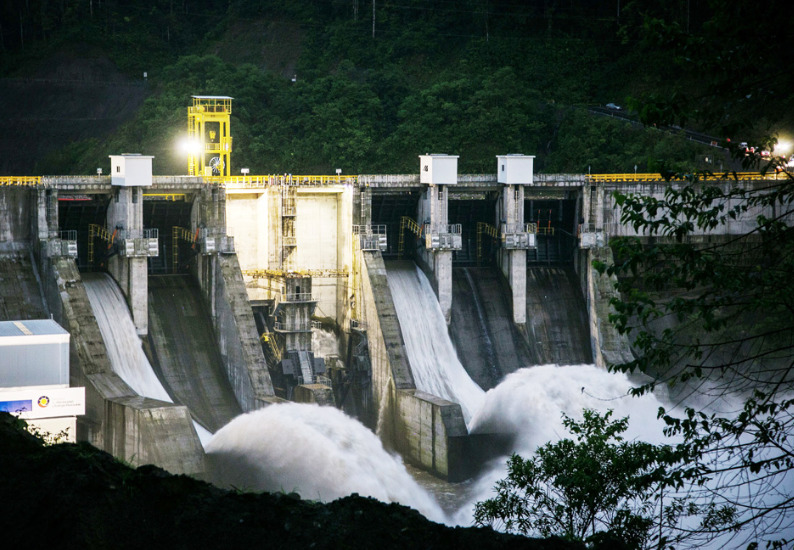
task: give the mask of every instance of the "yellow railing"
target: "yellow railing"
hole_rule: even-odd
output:
[[[36,186],[41,184],[41,176],[0,176],[0,186]]]
[[[114,230],[112,233],[106,228],[96,224],[89,224],[89,234],[87,250],[87,258],[89,264],[93,264],[94,258],[94,238],[97,237],[108,243],[108,251],[112,246],[118,230]]]
[[[278,175],[212,176],[203,178],[205,182],[216,184],[232,189],[258,189],[282,185],[311,186],[334,185],[357,185],[359,176],[351,175]],[[662,182],[667,181],[658,173],[621,173],[619,174],[589,174],[585,176],[586,180],[591,183],[638,182]],[[699,180],[736,180],[740,181],[769,180],[778,179],[782,177],[771,170],[764,175],[759,172],[721,172],[710,175],[698,173]],[[42,176],[0,176],[0,186],[36,186],[42,183]],[[167,196],[177,199],[183,196],[179,194],[171,194]],[[57,175],[50,178],[57,185]],[[146,196],[158,196],[147,192]],[[670,181],[681,181],[680,177]]]
[[[422,227],[415,221],[411,218],[406,216],[401,217],[398,246],[398,259],[401,259],[404,249],[404,231],[406,228],[421,238],[422,236]]]
[[[218,184],[231,189],[254,189],[285,185],[308,185],[312,186],[329,185],[357,184],[357,176],[349,175],[344,176],[340,175],[286,175],[224,176],[205,177],[204,180],[208,182]]]
[[[639,182],[663,182],[667,181],[658,173],[623,173],[621,174],[590,174],[585,177],[590,183]],[[776,175],[774,171],[770,171],[763,175],[759,172],[717,172],[710,174],[698,173],[697,177],[699,181],[730,180],[748,181],[770,179],[776,179]],[[679,182],[683,180],[681,177],[669,181]]]
[[[151,197],[156,197],[161,200],[168,201],[183,201],[186,195],[183,193],[143,193],[144,198]]]

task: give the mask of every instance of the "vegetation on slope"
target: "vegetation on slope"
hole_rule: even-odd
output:
[[[3,73],[12,77],[28,74],[36,59],[47,59],[56,51],[67,51],[76,57],[106,57],[135,80],[146,70],[149,96],[134,118],[110,133],[63,143],[35,166],[24,166],[27,173],[91,173],[107,164],[107,154],[138,152],[155,155],[155,173],[185,173],[187,162],[176,146],[186,127],[186,109],[194,93],[234,96],[232,127],[234,137],[233,172],[247,166],[254,173],[332,173],[339,167],[344,173],[415,172],[418,153],[441,152],[460,155],[460,172],[493,172],[494,155],[515,152],[536,155],[539,170],[574,172],[622,172],[655,170],[663,158],[683,166],[695,166],[716,150],[695,144],[672,132],[649,129],[587,109],[610,102],[623,103],[633,80],[641,81],[641,63],[628,68],[622,59],[631,56],[635,45],[621,43],[618,32],[622,23],[612,8],[582,1],[513,3],[504,1],[453,3],[441,0],[378,4],[357,1],[295,2],[231,1],[221,10],[209,0],[138,2],[111,1],[50,4],[44,0],[26,0],[5,5],[0,11],[4,55]]]
[[[5,412],[0,412],[0,526],[6,548],[24,547],[34,540],[51,540],[60,548],[74,549],[95,548],[168,548],[172,549],[265,547],[284,548],[444,548],[578,550],[582,545],[554,539],[540,540],[502,534],[483,528],[452,528],[431,522],[410,508],[353,495],[326,504],[302,500],[295,494],[260,494],[226,491],[187,476],[174,476],[152,465],[133,469],[87,443],[47,445],[21,428],[22,422]]]

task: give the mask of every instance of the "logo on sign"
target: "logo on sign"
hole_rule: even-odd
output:
[[[37,403],[40,407],[44,408],[48,406],[50,402],[50,399],[46,396],[42,396],[38,398]]]

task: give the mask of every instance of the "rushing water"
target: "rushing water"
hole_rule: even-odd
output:
[[[116,282],[108,274],[85,274],[82,279],[95,317],[98,323],[109,357],[112,369],[139,395],[169,402],[173,402],[155,374],[144,352],[125,299]]]
[[[207,452],[210,478],[220,485],[252,490],[296,491],[306,498],[328,501],[354,493],[411,506],[430,519],[454,525],[472,525],[474,503],[492,497],[495,482],[506,475],[506,456],[494,460],[477,478],[461,484],[449,484],[414,471],[417,482],[399,458],[385,451],[378,437],[360,423],[331,407],[285,403],[238,416],[213,436],[196,425]],[[636,398],[627,396],[631,385],[625,376],[606,372],[592,365],[538,366],[517,370],[486,394],[472,381],[458,360],[446,331],[446,324],[430,285],[422,273],[414,268],[389,271],[389,281],[417,388],[460,404],[471,433],[509,432],[517,435],[511,451],[530,457],[541,444],[569,436],[562,427],[562,414],[579,419],[584,408],[602,411],[615,410],[615,417],[630,417],[626,438],[661,443],[663,429],[655,416],[661,403],[652,395]],[[113,370],[140,395],[170,401],[145,356],[124,299],[114,280],[106,276],[85,277],[85,286],[109,354]],[[790,483],[777,489],[783,497],[791,491]],[[322,339],[326,349],[332,349],[331,338]]]
[[[398,502],[414,508],[430,519],[441,522],[445,517],[438,504],[410,476],[399,458],[386,452],[377,436],[360,423],[334,408],[307,404],[284,403],[238,416],[216,433],[206,448],[212,481],[222,486],[231,486],[249,490],[298,492],[303,498],[329,501],[354,493],[375,498],[385,502]]]
[[[423,391],[459,404],[467,425],[484,400],[484,391],[472,380],[459,360],[448,333],[444,317],[433,290],[424,274],[414,265],[406,266],[400,265],[388,270],[388,282],[398,316],[416,388]]]
[[[121,377],[138,395],[168,402],[173,402],[153,370],[150,363],[143,350],[142,345],[124,297],[116,282],[108,274],[83,274],[84,286],[106,348],[113,371]],[[213,434],[193,420],[194,426],[202,446],[206,446]]]

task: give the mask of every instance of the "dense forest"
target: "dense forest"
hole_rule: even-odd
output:
[[[492,172],[496,154],[517,153],[537,155],[536,168],[546,172],[618,172],[731,168],[725,140],[750,141],[785,131],[791,117],[784,85],[791,79],[779,69],[782,57],[791,56],[777,39],[791,41],[778,26],[764,26],[764,41],[751,34],[766,20],[760,10],[712,0],[639,1],[537,0],[405,0],[398,2],[347,0],[291,1],[211,0],[9,0],[0,5],[0,92],[5,98],[0,113],[14,130],[0,145],[2,174],[91,173],[108,163],[106,155],[131,152],[155,155],[155,173],[184,174],[187,164],[176,144],[186,130],[186,111],[191,95],[232,95],[233,173],[246,166],[256,173],[392,173],[416,171],[418,153],[460,154],[460,172]],[[697,55],[730,45],[716,66]],[[739,84],[749,79],[760,89],[753,97]],[[682,128],[715,137],[694,142]]]

